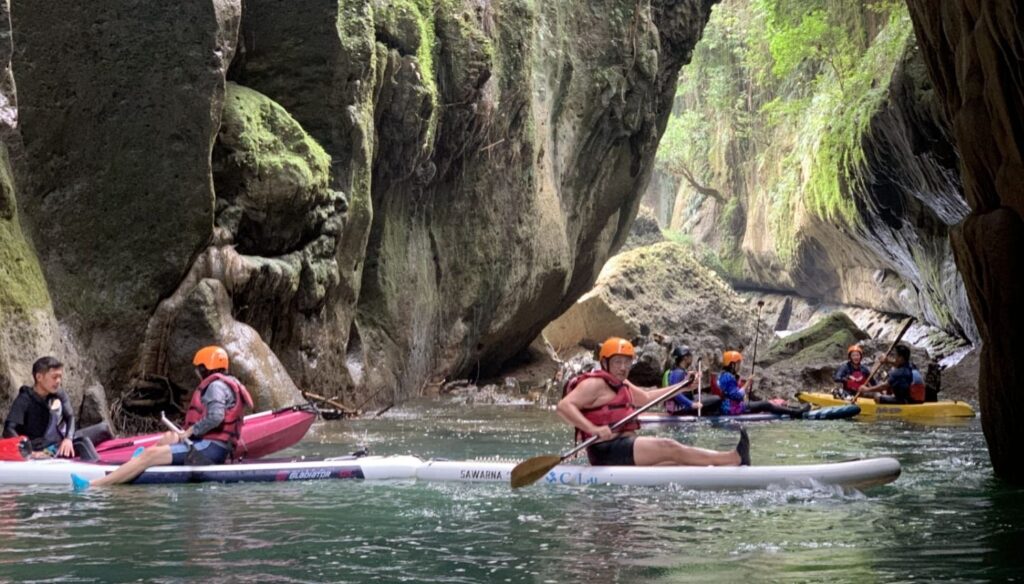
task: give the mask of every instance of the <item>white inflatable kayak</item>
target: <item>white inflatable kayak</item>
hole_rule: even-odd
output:
[[[565,465],[558,465],[536,483],[541,484],[568,485],[598,485],[602,484],[651,486],[673,484],[687,489],[710,490],[759,489],[775,486],[802,486],[833,485],[854,489],[860,489],[890,483],[900,476],[901,468],[899,462],[892,458],[876,458],[833,463],[806,465],[729,467],[707,467],[661,466],[657,467]],[[416,472],[419,480],[477,482],[510,482],[512,469],[516,463],[464,461],[427,461]]]
[[[755,489],[777,486],[803,486],[834,485],[849,489],[862,489],[891,482],[900,476],[901,466],[894,458],[875,458],[833,463],[804,465],[732,467],[598,467],[570,464],[556,466],[537,484],[565,485],[675,485],[690,489],[713,490]],[[388,479],[413,479],[432,481],[510,483],[511,472],[516,462],[422,460],[412,456],[368,456],[313,460],[288,460],[208,466],[176,466],[152,467],[137,479],[134,484],[156,484],[210,482],[268,482],[343,479],[383,480]],[[89,479],[98,478],[117,467],[64,460],[44,460],[20,462],[0,462],[0,484],[45,485],[71,485],[70,474],[75,473]]]

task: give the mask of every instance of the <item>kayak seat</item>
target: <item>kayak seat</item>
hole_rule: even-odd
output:
[[[78,436],[73,441],[73,446],[76,456],[81,460],[87,462],[93,462],[99,460],[100,457],[91,439],[86,436]]]

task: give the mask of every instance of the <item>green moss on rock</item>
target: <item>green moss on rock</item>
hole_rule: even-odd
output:
[[[227,143],[234,147],[229,159],[239,166],[253,170],[261,176],[284,176],[307,189],[314,190],[325,189],[328,184],[331,158],[317,142],[307,134],[285,109],[265,95],[243,86],[228,82],[226,86],[226,93],[220,137],[222,143]]]
[[[50,300],[45,281],[38,260],[24,237],[17,217],[13,181],[6,146],[0,146],[0,199],[4,213],[0,220],[0,321],[15,315],[26,316],[30,311],[50,306]]]
[[[846,354],[846,350],[851,344],[868,339],[869,335],[862,330],[843,312],[835,312],[806,329],[772,342],[759,362],[769,366],[784,360],[796,363],[820,363],[842,359]]]
[[[279,105],[268,97],[256,91],[234,83],[227,83],[222,125],[214,152],[214,177],[218,199],[229,203],[229,212],[220,215],[217,222],[234,232],[245,253],[260,252],[275,255],[292,250],[316,229],[317,217],[312,211],[330,199],[329,183],[331,158],[317,142]]]

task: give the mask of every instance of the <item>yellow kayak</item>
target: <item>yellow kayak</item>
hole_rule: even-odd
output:
[[[961,401],[946,401],[928,402],[921,404],[878,404],[873,399],[859,398],[856,403],[861,409],[860,416],[871,416],[920,419],[925,418],[974,417],[976,412],[966,403]],[[848,404],[849,402],[835,397],[828,393],[810,392],[799,392],[796,397],[799,401],[812,404],[818,407],[827,407]]]

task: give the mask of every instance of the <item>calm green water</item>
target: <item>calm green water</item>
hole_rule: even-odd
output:
[[[778,581],[782,582],[1005,581],[1024,580],[1024,491],[1006,488],[993,481],[978,421],[935,427],[898,422],[784,422],[749,424],[755,464],[803,463],[892,454],[904,464],[903,476],[895,483],[863,494],[801,489],[732,493],[697,493],[673,488],[563,487],[539,485],[516,492],[497,485],[345,482],[129,487],[73,495],[70,490],[0,487],[0,580],[21,582],[222,581],[259,582],[697,582]],[[548,411],[510,407],[473,408],[423,407],[392,411],[382,420],[321,423],[293,454],[339,455],[366,443],[375,454],[403,453],[454,458],[533,455],[560,451],[567,445],[568,433]],[[647,430],[707,447],[732,447],[736,433],[705,425],[698,428]]]

